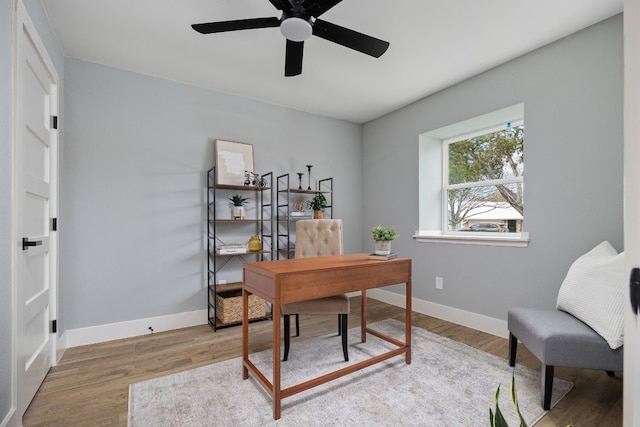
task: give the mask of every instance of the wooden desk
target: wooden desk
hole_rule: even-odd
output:
[[[281,417],[281,399],[285,398],[403,353],[406,365],[411,363],[411,259],[399,258],[387,261],[369,260],[366,253],[346,255],[245,263],[243,269],[243,363],[242,378],[247,379],[250,371],[272,396],[274,420]],[[387,352],[308,381],[281,390],[280,320],[281,316],[281,304],[320,298],[355,291],[362,291],[361,330],[361,341],[365,342],[367,332],[399,347]],[[386,335],[367,327],[366,320],[366,290],[401,283],[406,283],[406,325],[404,342]],[[273,304],[273,382],[269,381],[249,359],[249,343],[248,294],[255,294]]]

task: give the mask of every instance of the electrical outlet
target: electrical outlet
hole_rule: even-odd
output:
[[[436,289],[442,290],[443,288],[443,278],[441,277],[436,277],[436,280],[435,285]]]

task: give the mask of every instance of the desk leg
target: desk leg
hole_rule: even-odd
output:
[[[276,300],[273,304],[273,317],[272,321],[273,325],[273,388],[272,392],[273,406],[273,416],[276,421],[281,418],[281,367],[280,344],[281,306],[279,300]]]
[[[243,312],[242,335],[242,347],[243,361],[242,376],[243,380],[248,379],[248,370],[244,363],[246,361],[248,361],[248,331],[249,333],[248,324],[248,302],[249,292],[243,289],[243,293],[242,297],[243,303]]]
[[[367,313],[367,297],[366,290],[362,290],[361,293],[362,294],[361,299],[361,342],[366,342],[366,335]]]
[[[406,310],[405,317],[406,315],[405,326],[405,338],[407,346],[408,346],[407,351],[405,354],[405,363],[410,365],[411,361],[411,328],[412,306],[412,290],[411,279],[409,279],[406,284],[406,291],[405,289],[406,297]]]

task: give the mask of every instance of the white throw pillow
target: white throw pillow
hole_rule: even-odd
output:
[[[624,313],[623,309],[624,285],[624,254],[616,251],[609,242],[605,241],[577,259],[571,266],[560,288],[557,300],[557,308],[571,314],[585,323],[605,339],[611,348],[616,349],[624,344]]]

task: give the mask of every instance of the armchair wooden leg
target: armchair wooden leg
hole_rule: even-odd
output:
[[[343,352],[345,361],[349,361],[348,354],[347,331],[348,319],[348,315],[346,314],[340,314],[339,317],[339,321],[341,329],[342,340]]]
[[[517,345],[518,341],[516,337],[511,333],[509,335],[509,366],[514,367],[516,363],[516,359]]]
[[[606,371],[607,375],[610,377],[615,377],[615,372],[613,371]]]
[[[542,392],[542,406],[544,410],[549,410],[550,408],[552,390],[553,382],[554,370],[554,366],[550,365],[543,365],[542,367],[541,378],[542,382],[541,386]]]
[[[288,357],[290,342],[290,315],[283,315],[284,333],[284,350],[283,361],[287,361]]]

